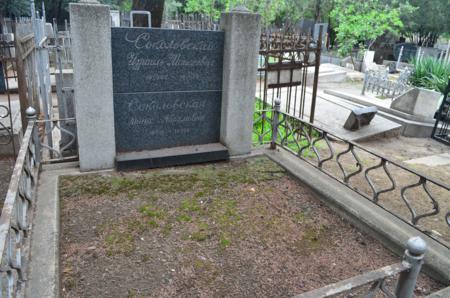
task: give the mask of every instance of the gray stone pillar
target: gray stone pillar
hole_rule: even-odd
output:
[[[110,14],[109,7],[92,0],[86,1],[70,4],[70,18],[72,42],[72,50],[74,74],[73,81],[74,91],[80,166],[82,171],[113,168],[116,153],[115,144],[113,98],[112,76],[111,41]]]
[[[257,61],[259,48],[260,30],[260,15],[249,12],[246,8],[241,6],[234,9],[232,12],[222,13],[220,24],[221,29],[225,31],[225,40],[223,66],[223,81],[222,102],[221,125],[220,139],[223,144],[227,146],[231,155],[238,155],[250,153],[252,144],[252,132],[255,97],[257,66]]]

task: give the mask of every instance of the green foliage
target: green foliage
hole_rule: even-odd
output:
[[[1,0],[0,3],[0,17],[4,16],[11,17],[16,16],[14,17],[23,16],[28,16],[30,13],[30,4],[31,4],[30,0]]]
[[[369,43],[368,49],[376,38],[387,32],[397,33],[403,26],[400,16],[400,9],[391,5],[386,5],[386,1],[378,0],[357,1],[349,0],[336,0],[334,8],[329,15],[337,26],[335,29],[337,33],[336,38],[339,44],[339,54],[343,56],[349,55],[354,47],[364,48],[367,43]]]
[[[253,144],[259,144],[259,138],[257,133],[266,132],[271,130],[272,126],[270,122],[273,117],[271,111],[267,111],[266,114],[267,119],[263,122],[264,121],[257,121],[259,116],[256,112],[253,120],[254,125],[253,128],[252,140]],[[302,152],[302,157],[309,157],[314,156],[313,150],[311,144],[310,145],[306,139],[299,140],[301,141],[296,140],[294,135],[290,134],[284,141],[284,146],[295,152],[299,152],[299,147],[307,146],[309,147]],[[262,100],[257,99],[255,105],[255,111],[268,110],[272,108],[266,105],[265,109]],[[262,143],[266,144],[270,142],[272,138],[272,132],[267,132],[262,139]],[[289,121],[292,127],[300,127],[299,121],[291,117],[288,121]],[[286,136],[286,130],[283,125],[278,127],[278,132],[280,136]],[[313,138],[319,137],[319,133],[314,130],[311,132]],[[318,149],[321,147],[321,143],[319,142],[315,144],[315,148]],[[283,119],[281,115],[279,117],[279,123]]]
[[[179,11],[183,5],[179,2],[175,0],[166,0],[164,6],[164,15],[166,19],[169,19],[173,17]]]
[[[239,5],[245,5],[250,11],[257,12],[262,16],[262,25],[265,27],[276,21],[280,23],[287,21],[295,22],[302,18],[312,18],[314,15],[314,0],[273,0],[269,1],[263,0],[193,0],[187,0],[184,10],[187,13],[199,13],[208,15],[217,20],[220,16],[220,13],[224,11],[228,11]],[[324,6],[326,11],[332,1],[333,0],[324,0]]]
[[[415,0],[409,0],[409,3],[416,8],[411,14],[402,14],[401,18],[404,24],[402,32],[405,36],[410,38],[412,42],[418,43],[420,45],[432,47],[435,43],[440,35],[444,35],[445,36],[450,34],[450,1],[446,0],[435,0],[431,1]]]
[[[414,64],[414,72],[410,79],[411,84],[417,87],[422,87],[444,93],[445,88],[446,90],[447,83],[450,77],[450,63],[444,63],[433,57],[425,57],[418,60],[414,59],[411,64]]]

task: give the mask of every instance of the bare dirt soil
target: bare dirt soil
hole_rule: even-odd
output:
[[[14,166],[14,158],[0,157],[0,206],[2,206],[7,192],[10,180]]]
[[[393,138],[382,138],[361,142],[362,145],[370,148],[397,161],[403,162],[412,159],[441,154],[446,153],[450,153],[450,147],[430,138],[418,138],[397,137]],[[438,166],[428,166],[420,164],[408,164],[407,165],[427,175],[435,178],[446,183],[450,183],[450,164]]]
[[[231,162],[135,172],[64,177],[60,183],[61,207],[61,268],[63,297],[286,297],[320,287],[401,260],[370,237],[361,233],[327,207],[309,190],[291,178],[278,166],[264,157]],[[420,297],[443,286],[422,274],[416,293]]]
[[[330,146],[324,141],[320,141],[315,144],[321,159],[326,161],[322,164],[322,169],[340,181],[344,182],[344,175],[336,160],[341,164],[347,175],[356,173],[347,180],[347,185],[372,200],[374,193],[368,182],[367,177],[371,180],[377,190],[390,190],[379,195],[377,203],[387,210],[413,225],[413,219],[418,219],[414,225],[450,248],[450,227],[447,223],[446,215],[450,210],[450,191],[444,187],[440,186],[429,181],[426,184],[426,191],[422,185],[413,185],[419,182],[420,177],[401,167],[405,166],[418,173],[434,179],[447,186],[450,184],[450,165],[433,167],[424,165],[415,165],[403,163],[405,160],[449,152],[449,147],[430,139],[419,139],[399,137],[400,138],[382,138],[362,143],[361,145],[378,154],[396,162],[399,166],[389,162],[386,165],[386,169],[390,174],[395,184],[393,185],[386,172],[382,167],[372,170],[366,175],[366,170],[380,164],[381,158],[356,147],[352,149],[355,156],[349,151],[343,155],[339,154],[348,150],[348,145],[340,141],[330,141],[329,143],[333,150],[333,158],[326,160],[331,155]],[[318,162],[317,156],[312,150],[308,149],[302,153],[303,158],[317,166]],[[409,202],[413,212],[408,209],[405,199]],[[428,195],[427,191],[435,199],[436,205]],[[402,197],[402,189],[406,190]],[[359,165],[363,166],[361,171]]]

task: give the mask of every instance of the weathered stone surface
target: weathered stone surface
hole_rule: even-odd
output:
[[[420,121],[421,120],[425,121],[428,120],[434,122],[433,118],[435,113],[439,107],[441,95],[440,93],[435,91],[422,88],[412,88],[406,92],[396,97],[392,102],[390,108],[401,111],[405,113],[421,117]]]
[[[223,77],[222,108],[220,140],[222,144],[226,145],[230,152],[230,155],[240,155],[249,153],[251,150],[253,119],[256,86],[255,81],[255,76],[257,72],[257,64],[259,47],[260,25],[261,15],[250,13],[240,8],[238,10],[222,14],[220,25],[225,32],[224,64]]]
[[[222,90],[222,79],[224,32],[218,31],[201,31],[141,28],[112,28],[112,45],[113,79],[114,93],[173,91],[211,90]]]
[[[118,170],[133,170],[149,168],[168,167],[168,166],[192,164],[223,160],[227,160],[229,157],[228,151],[226,147],[219,143],[209,143],[211,144],[206,144],[190,146],[184,146],[147,151],[134,152],[118,153],[116,160]]]
[[[219,142],[220,133],[221,101],[224,32],[133,28],[112,28],[112,49],[116,147],[119,152],[146,150]]]
[[[344,128],[350,130],[357,130],[361,128],[361,126],[365,126],[370,124],[371,121],[375,116],[377,112],[378,111],[376,107],[372,106],[372,107],[357,108],[352,110],[344,125]]]
[[[114,93],[115,124],[116,130],[116,147],[119,152],[130,151],[149,150],[153,149],[219,142],[220,122],[221,91],[201,92],[195,91],[193,92],[165,92],[143,93]]]
[[[78,138],[80,167],[82,171],[112,168],[114,164],[116,152],[115,147],[114,120],[111,55],[111,33],[109,7],[104,5],[81,3],[70,3],[70,18],[72,42],[72,55],[73,59],[75,107],[77,122],[77,132]]]

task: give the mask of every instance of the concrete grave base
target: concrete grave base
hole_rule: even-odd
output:
[[[442,95],[438,92],[422,88],[414,88],[409,90],[403,94],[396,97],[392,102],[390,108],[412,115],[419,117],[419,120],[426,122],[432,121],[435,113],[439,107],[439,102]]]
[[[450,284],[450,268],[449,249],[402,221],[385,210],[352,191],[342,184],[293,155],[284,150],[273,150],[263,149],[255,153],[266,155],[288,171],[302,183],[314,190],[323,200],[330,207],[357,227],[379,239],[385,246],[401,256],[408,238],[415,236],[421,236],[428,243],[428,250],[425,257],[425,271],[438,280],[448,285]],[[76,163],[61,163],[63,164],[44,165],[40,175],[33,221],[33,228],[31,236],[31,260],[29,266],[29,284],[27,282],[26,297],[59,297],[59,239],[60,235],[59,216],[59,200],[58,183],[60,175],[82,175]],[[433,297],[447,297],[448,288]]]
[[[116,167],[119,171],[124,170],[132,170],[163,167],[201,163],[215,161],[228,160],[229,156],[228,149],[220,143],[213,143],[209,144],[205,144],[192,146],[185,146],[136,152],[118,153],[116,159]]]

